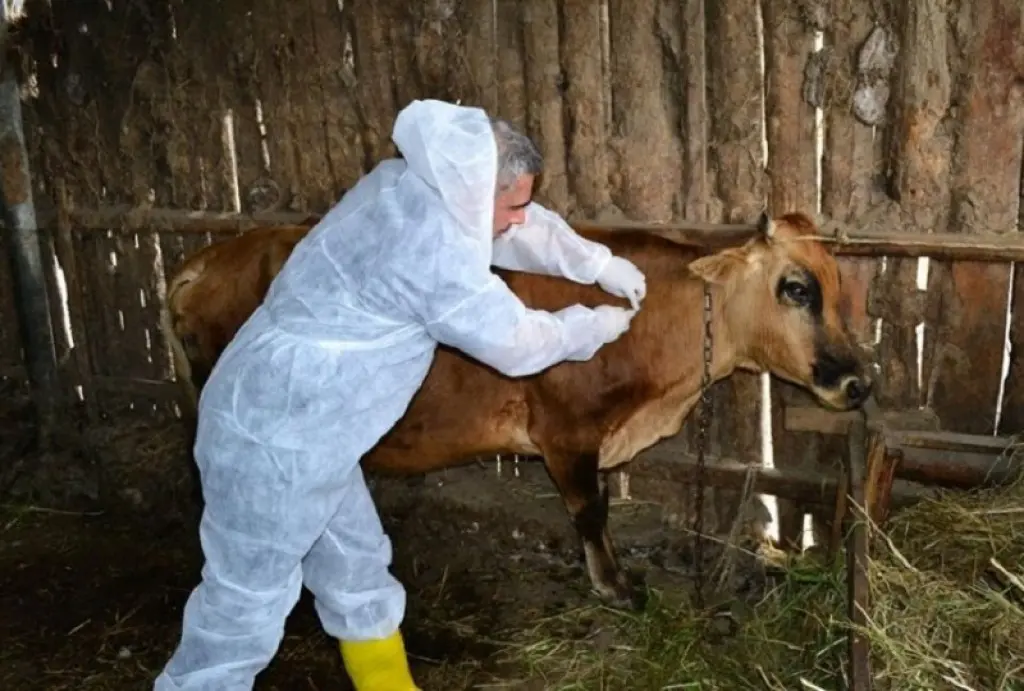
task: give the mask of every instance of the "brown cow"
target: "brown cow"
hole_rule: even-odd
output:
[[[418,474],[466,463],[480,456],[507,453],[542,456],[580,536],[591,581],[599,595],[617,605],[638,606],[643,602],[618,564],[607,526],[608,493],[603,471],[619,467],[662,438],[676,434],[699,397],[702,372],[703,282],[710,284],[714,346],[712,377],[717,381],[737,370],[768,371],[809,390],[827,407],[847,410],[861,405],[872,387],[840,312],[840,278],[836,261],[818,240],[816,226],[803,214],[788,214],[774,221],[763,215],[757,232],[741,244],[711,254],[649,232],[584,230],[580,233],[635,263],[647,276],[648,294],[629,331],[586,362],[566,362],[527,378],[511,379],[454,350],[440,347],[424,384],[401,420],[362,461],[367,471]],[[190,258],[170,284],[164,327],[176,354],[179,375],[185,387],[200,389],[213,362],[265,293],[270,280],[305,230],[300,227],[259,230],[205,249]],[[503,271],[499,273],[528,307],[555,311],[577,302],[588,306],[625,303],[594,286],[584,286],[559,278]]]
[[[189,408],[186,413],[194,418],[198,392],[220,354],[237,331],[262,300],[270,284],[296,245],[311,230],[312,224],[302,225],[273,226],[253,229],[240,236],[209,245],[190,255],[168,283],[166,301],[161,310],[161,329],[170,344],[177,380],[185,392]]]

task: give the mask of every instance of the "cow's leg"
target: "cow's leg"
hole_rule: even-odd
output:
[[[201,478],[198,467],[194,458],[194,449],[197,435],[198,417],[198,404],[199,394],[212,369],[198,364],[202,362],[196,358],[190,358],[188,369],[180,383],[183,394],[182,402],[184,407],[182,411],[182,422],[185,426],[187,431],[186,439],[189,470],[193,481],[192,492],[192,497],[197,507],[201,508],[205,505],[201,487]]]
[[[563,500],[581,540],[588,572],[592,585],[602,599],[619,608],[642,609],[646,602],[646,594],[643,589],[634,587],[627,574],[619,565],[607,525],[609,509],[609,490],[604,474],[599,472],[596,455],[545,454],[545,465]]]
[[[205,504],[202,489],[200,472],[194,456],[194,450],[197,437],[197,431],[198,417],[194,412],[190,414],[186,412],[183,416],[182,421],[186,427],[187,433],[186,439],[189,474],[192,480],[191,497],[197,508],[202,508]]]

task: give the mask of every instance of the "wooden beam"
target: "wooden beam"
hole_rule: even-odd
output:
[[[845,228],[835,235],[823,234],[820,239],[831,245],[834,256],[915,258],[925,256],[939,260],[979,261],[986,262],[1024,262],[1024,239],[1016,232],[974,234],[901,232],[899,228],[888,230]],[[749,238],[755,230],[753,225],[741,224],[728,225],[689,222],[657,225],[626,221],[605,222],[585,220],[574,221],[572,225],[578,229],[642,230],[655,232],[685,244],[702,245],[714,245]]]
[[[955,433],[926,428],[935,426],[934,416],[926,411],[889,411],[876,416],[867,424],[870,432],[882,434],[887,456],[900,458],[894,474],[898,478],[931,486],[965,489],[1010,483],[1024,472],[1024,461],[1005,452],[1013,445],[1013,438]],[[862,417],[860,413],[835,413],[811,406],[793,407],[784,410],[787,430],[841,435],[849,434]]]
[[[90,388],[99,393],[118,394],[135,396],[153,401],[172,402],[180,402],[183,393],[173,381],[106,376],[97,375],[90,379]]]
[[[804,405],[802,406],[787,406],[783,411],[786,429],[790,431],[840,435],[847,435],[853,424],[858,424],[867,413],[869,429],[879,429],[883,426],[890,429],[940,431],[939,420],[931,410],[895,410],[883,411],[876,408],[869,411],[833,412],[817,406]]]
[[[887,454],[899,456],[900,460],[896,470],[896,476],[905,480],[924,483],[931,486],[964,489],[1004,485],[1010,483],[1020,476],[1024,468],[1020,458],[1003,452],[1006,447],[989,451],[961,451],[922,447],[904,446],[898,443],[898,438],[885,436]]]
[[[785,420],[785,428],[792,432],[803,432],[836,435],[848,435],[851,426],[861,420],[862,414],[858,412],[850,412],[838,413],[811,406],[785,406],[782,412]]]
[[[90,231],[188,233],[235,233],[263,226],[314,224],[321,218],[320,214],[305,212],[262,212],[250,214],[240,214],[232,212],[202,211],[162,208],[141,208],[128,205],[114,205],[98,209],[79,209],[69,210],[68,215],[75,231]],[[41,225],[50,229],[56,222],[56,215],[52,211],[40,212]]]
[[[1010,437],[991,436],[940,431],[895,429],[887,431],[891,443],[908,448],[924,448],[959,453],[987,453],[998,454],[1003,452],[1014,443],[1014,439]]]
[[[705,468],[705,478],[709,486],[740,490],[746,485],[748,472],[753,473],[753,492],[760,493],[827,507],[835,507],[842,480],[839,473],[830,473],[824,468],[817,472],[811,472],[794,469],[766,468],[758,464],[747,463],[734,459],[708,455]],[[697,471],[696,457],[683,452],[670,441],[643,452],[640,457],[656,463],[669,464],[687,478],[695,476]],[[934,494],[932,490],[909,482],[895,481],[892,492],[892,504],[896,507],[908,506]]]
[[[940,260],[996,262],[1024,262],[1024,237],[1014,232],[992,232],[976,234],[901,232],[899,228],[880,230],[873,226],[865,229],[845,228],[837,234],[822,234],[821,241],[832,244],[835,256],[912,258],[925,256]],[[223,212],[210,212],[156,208],[138,208],[123,204],[97,209],[78,209],[70,213],[75,229],[129,232],[222,233],[238,232],[264,225],[315,223],[321,214],[296,212],[270,212],[248,215]],[[571,224],[578,229],[644,230],[663,235],[683,244],[712,248],[741,241],[750,237],[756,230],[751,224],[717,224],[692,221],[668,224],[656,224],[626,221],[573,220]],[[54,211],[39,211],[40,227],[51,228],[55,221]]]

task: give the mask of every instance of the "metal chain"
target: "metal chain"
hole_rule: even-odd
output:
[[[704,324],[703,343],[703,369],[699,404],[697,466],[694,532],[695,536],[694,557],[696,572],[696,596],[698,609],[704,609],[703,534],[703,503],[705,488],[705,458],[711,410],[709,389],[711,384],[711,370],[713,346],[711,326],[712,322],[711,286],[705,281],[703,291],[704,299],[703,320]]]

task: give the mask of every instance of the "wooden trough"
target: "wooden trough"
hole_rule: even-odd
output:
[[[891,507],[915,500],[910,491],[894,491],[898,478],[931,486],[967,489],[1013,481],[1021,472],[1021,462],[1008,452],[1014,442],[1011,438],[939,432],[936,418],[926,411],[881,413],[872,399],[862,412],[835,414],[816,408],[793,408],[786,411],[786,427],[792,431],[846,436],[845,468],[837,483],[842,489],[835,492],[835,528],[846,522],[846,552],[849,618],[858,628],[866,625],[870,597],[868,576],[869,546],[867,522],[883,527]],[[850,669],[849,688],[853,691],[871,691],[872,679],[868,641],[851,631],[849,643]],[[837,549],[839,536],[834,531],[830,551]]]
[[[759,467],[734,459],[710,458],[705,470],[708,486],[742,488],[753,473],[753,491],[810,504],[834,507],[833,531],[828,549],[834,555],[842,538],[839,531],[844,529],[848,588],[848,615],[854,626],[865,627],[870,598],[868,576],[869,550],[868,521],[881,529],[891,509],[908,506],[932,494],[930,488],[968,489],[1009,483],[1019,476],[1024,468],[1020,460],[1008,452],[1015,441],[1009,438],[954,433],[939,431],[936,417],[928,411],[880,411],[872,399],[862,412],[832,413],[817,407],[790,407],[785,410],[785,426],[788,431],[846,436],[843,467],[832,477],[792,470]],[[849,688],[853,691],[869,691],[873,687],[868,642],[851,631],[849,642],[850,671]],[[671,440],[642,455],[679,466],[685,475],[695,476],[697,469],[695,461],[681,457]]]
[[[708,486],[742,488],[753,473],[753,492],[834,508],[833,530],[828,552],[835,553],[842,538],[839,531],[846,531],[845,545],[848,574],[848,615],[853,625],[866,626],[869,602],[868,567],[869,556],[868,521],[880,528],[884,526],[890,510],[912,504],[932,494],[931,488],[969,489],[1012,482],[1024,469],[1021,460],[1006,452],[1014,445],[1011,438],[940,432],[936,418],[930,411],[880,411],[872,399],[862,412],[832,413],[817,407],[790,407],[785,410],[785,427],[790,432],[845,436],[844,466],[832,476],[785,469],[757,467],[737,459],[709,458],[705,471]],[[849,645],[850,665],[849,688],[853,691],[871,691],[871,673],[868,642],[851,632]],[[670,440],[642,455],[681,467],[684,475],[696,476],[696,462],[683,456]]]

